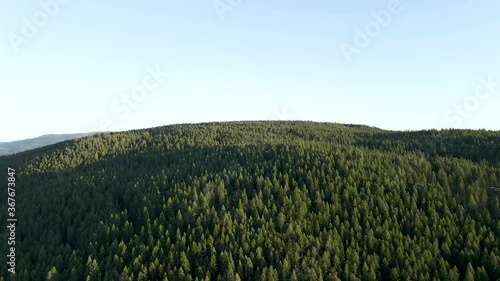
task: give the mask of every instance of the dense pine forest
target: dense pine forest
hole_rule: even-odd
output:
[[[294,121],[259,121],[173,125],[144,130],[94,135],[0,158],[1,177],[5,191],[1,201],[0,221],[4,222],[0,250],[4,258],[0,266],[0,280],[343,280],[498,280],[500,276],[500,132],[471,130],[387,131],[366,126]],[[7,219],[7,166],[16,169],[16,273],[12,276],[4,259],[8,252],[6,223]]]

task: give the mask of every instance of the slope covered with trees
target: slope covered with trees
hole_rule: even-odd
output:
[[[305,122],[231,122],[170,126],[120,133],[100,134],[6,157],[0,157],[0,169],[6,173],[8,166],[17,169],[17,274],[9,277],[5,263],[0,264],[2,280],[131,280],[498,280],[500,274],[500,132],[455,130],[408,132],[387,131],[363,126]],[[6,222],[7,204],[2,199],[0,220]],[[2,254],[7,252],[6,242],[0,248]]]

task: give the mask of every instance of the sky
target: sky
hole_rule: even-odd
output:
[[[500,2],[491,0],[367,0],[361,1],[327,0],[298,1],[294,0],[158,0],[128,1],[64,0],[14,1],[0,0],[0,142],[36,137],[44,134],[131,130],[171,124],[247,120],[309,120],[323,122],[362,124],[390,130],[415,130],[435,128],[463,128],[500,130],[500,17]]]

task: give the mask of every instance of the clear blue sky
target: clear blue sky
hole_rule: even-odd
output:
[[[0,142],[22,139],[50,133],[70,133],[107,130],[126,130],[171,124],[214,121],[291,119],[364,124],[388,129],[409,130],[432,128],[482,128],[500,130],[500,2],[491,0],[402,0],[398,3],[382,0],[344,1],[243,0],[227,11],[216,11],[213,0],[122,1],[70,0],[64,5],[55,1],[14,1],[0,0],[0,83],[1,87]],[[355,38],[359,30],[377,26],[381,29],[373,29],[367,46],[356,45]],[[153,82],[147,67],[169,72],[169,76]],[[371,13],[383,10],[390,14],[391,20],[380,25]],[[347,44],[359,50],[347,59],[342,47]],[[228,6],[228,0],[216,0],[218,8]],[[387,7],[398,4],[397,13]],[[151,88],[144,93],[143,81]],[[53,3],[45,8],[39,3]],[[38,31],[30,30],[31,23]]]

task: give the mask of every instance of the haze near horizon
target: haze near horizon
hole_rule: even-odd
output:
[[[500,3],[493,1],[379,1],[275,1],[271,3],[257,0],[225,1],[169,1],[117,2],[44,0],[39,2],[2,2],[4,8],[0,12],[0,62],[0,74],[5,107],[0,113],[0,142],[38,137],[42,135],[138,129],[171,124],[247,120],[307,120],[325,122],[360,124],[393,130],[414,130],[436,128],[462,128],[499,130],[500,76],[500,39],[495,35],[500,28]]]

